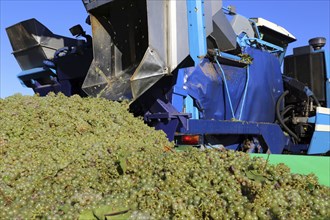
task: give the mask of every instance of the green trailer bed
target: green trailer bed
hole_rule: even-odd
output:
[[[290,168],[292,173],[303,174],[308,175],[306,174],[314,173],[318,178],[320,184],[330,187],[330,156],[319,156],[299,155],[277,154],[270,154],[269,159],[269,164],[275,164],[284,163]],[[262,157],[267,160],[268,154],[249,154],[253,157]],[[184,151],[191,146],[180,146],[175,149],[178,151]]]
[[[330,187],[330,156],[314,156],[292,155],[286,155],[274,154],[270,154],[269,159],[269,164],[274,164],[283,163],[290,167],[292,173],[304,174],[308,174],[313,173],[318,177],[319,183]],[[261,157],[267,159],[268,154],[251,154],[252,157],[256,156]]]

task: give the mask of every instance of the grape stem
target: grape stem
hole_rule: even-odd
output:
[[[268,164],[269,159],[270,155],[270,153],[268,153],[268,154],[265,165],[264,164],[263,172],[264,172]]]
[[[128,210],[118,211],[120,212],[115,212],[107,214],[104,214],[105,218],[107,216],[113,216],[122,214],[126,213],[130,211],[130,209],[126,209]]]

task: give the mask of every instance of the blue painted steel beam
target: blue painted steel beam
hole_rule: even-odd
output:
[[[260,44],[264,45],[273,49],[275,50],[272,52],[284,52],[284,48],[280,47],[276,45],[265,41],[257,38],[246,38],[245,40],[247,43],[248,45],[251,42],[256,41]]]
[[[239,121],[235,122],[229,121],[201,120],[194,120],[190,119],[192,120],[188,120],[188,130],[183,130],[180,132],[187,134],[207,134],[228,135],[232,134],[239,135],[252,135],[261,136],[264,140],[267,146],[271,153],[277,154],[281,154],[287,142],[287,139],[280,127],[276,124],[270,123],[260,123]]]
[[[207,53],[206,36],[204,13],[204,0],[187,0],[188,22],[189,44],[190,51],[190,55],[194,61],[196,66],[199,62],[199,56],[203,56]]]
[[[195,66],[199,64],[200,60],[199,56],[200,57],[206,55],[207,52],[206,33],[204,9],[204,0],[186,0],[188,16],[188,23],[189,45],[190,55],[194,61]],[[184,107],[186,112],[192,113],[192,119],[199,119],[199,113],[196,107],[194,107],[194,101],[189,95],[184,98]]]

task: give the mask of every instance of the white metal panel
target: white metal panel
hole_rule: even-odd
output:
[[[330,108],[318,107],[317,108],[317,113],[326,114],[326,115],[330,115]]]
[[[186,1],[174,1],[176,4],[176,11],[175,9],[176,16],[176,20],[171,21],[176,23],[176,24],[173,28],[170,24],[169,28],[174,31],[172,33],[173,38],[172,41],[176,41],[177,42],[172,44],[172,50],[175,50],[176,56],[175,54],[173,58],[170,65],[170,71],[173,71],[189,54],[189,44],[188,25],[187,6]]]
[[[178,34],[177,25],[177,2],[175,1],[168,1],[168,27],[167,25],[168,31],[167,29],[168,36],[168,40],[167,44],[168,48],[168,65],[171,71],[176,67],[177,63],[177,37],[180,37],[176,34]]]
[[[318,124],[316,125],[315,126],[315,131],[317,131],[330,132],[330,125],[324,125]]]
[[[296,38],[289,32],[284,28],[274,23],[262,18],[254,18],[255,22],[256,22],[257,26],[264,26],[281,34],[289,37],[295,40]]]

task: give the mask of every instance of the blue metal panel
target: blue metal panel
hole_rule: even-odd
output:
[[[326,114],[318,113],[316,115],[316,124],[318,124],[329,125],[330,123],[330,115]]]
[[[188,21],[189,41],[190,55],[195,62],[196,66],[199,62],[199,56],[203,56],[205,55],[207,51],[206,38],[206,34],[204,16],[204,0],[187,0]]]
[[[198,119],[199,117],[199,113],[198,109],[194,106],[194,101],[191,96],[188,95],[186,90],[184,89],[184,85],[185,77],[187,76],[186,72],[190,70],[192,70],[195,68],[186,68],[184,69],[179,69],[177,77],[176,85],[173,88],[172,101],[172,105],[180,112],[184,112],[191,113],[192,120],[193,119]]]
[[[181,128],[186,129],[187,129],[188,124],[187,120],[192,116],[190,114],[182,113],[178,112],[170,102],[165,101],[165,102],[159,99],[157,99],[155,103],[150,107],[148,112],[144,114],[144,119],[149,125],[162,130],[166,133],[169,140],[172,141],[175,133],[179,124]]]
[[[187,91],[183,89],[184,75],[186,74],[184,73],[185,69],[179,69],[178,72],[177,77],[176,84],[173,88],[172,103],[172,104],[179,112],[183,112],[184,108],[184,99],[187,95]]]
[[[192,119],[198,119],[199,117],[199,112],[197,108],[195,107],[194,106],[194,101],[192,97],[188,95],[185,99],[184,102],[185,108],[185,112],[191,113],[192,117]]]
[[[287,142],[287,138],[284,135],[281,129],[277,124],[268,123],[264,123],[238,122],[223,121],[207,120],[188,120],[188,129],[186,130],[182,129],[181,133],[194,134],[220,134],[227,135],[231,134],[240,135],[240,134],[245,135],[251,135],[262,136],[271,153],[277,154],[281,154]]]
[[[309,117],[308,119],[308,123],[315,123],[316,122],[316,118],[314,115],[313,117]]]
[[[310,154],[318,154],[325,153],[329,151],[330,151],[330,109],[324,108],[317,108],[316,119],[315,127],[315,131],[314,131],[310,146],[307,153]],[[319,109],[323,109],[322,113]]]
[[[177,119],[173,119],[171,120],[167,120],[161,121],[156,123],[155,128],[157,130],[161,130],[165,132],[169,141],[173,141],[174,139],[174,135],[177,127],[179,123],[179,120]]]
[[[329,145],[330,143],[329,136],[330,138],[330,133],[328,132],[315,131],[313,135],[312,141],[307,153],[310,154],[320,154],[328,152],[330,149]]]
[[[55,76],[56,76],[52,70],[52,69],[40,67],[36,67],[38,68],[34,68],[26,70],[25,70],[19,73],[17,76],[21,82],[28,81],[34,79],[41,79],[43,78],[51,80],[52,77]]]
[[[184,97],[179,94],[177,94],[173,93],[172,98],[172,104],[179,112],[183,112],[183,107],[184,109],[183,103]]]

